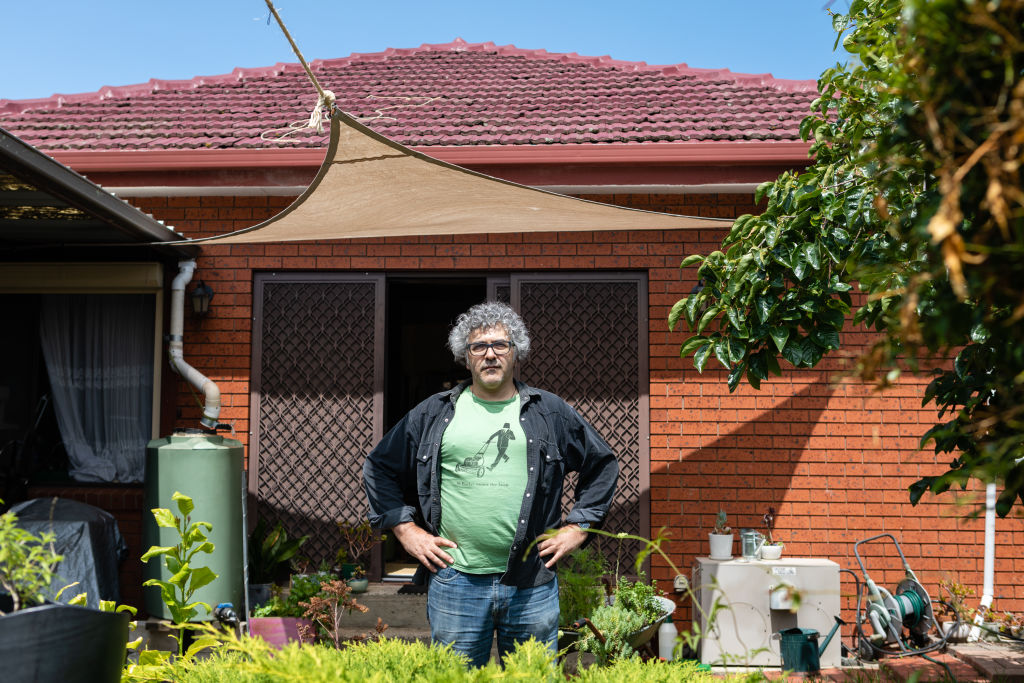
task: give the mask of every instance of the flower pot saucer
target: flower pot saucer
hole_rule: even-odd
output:
[[[734,558],[733,557],[732,555],[721,557],[716,557],[712,555],[709,555],[709,559],[717,561],[730,561]]]

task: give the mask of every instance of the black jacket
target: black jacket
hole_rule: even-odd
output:
[[[564,520],[566,524],[585,522],[598,526],[606,515],[616,487],[618,466],[610,447],[572,407],[552,393],[530,387],[517,381],[516,385],[520,398],[520,419],[527,441],[528,480],[520,512],[520,524],[512,544],[502,583],[523,587],[542,585],[554,577],[553,571],[545,567],[533,542],[544,531],[561,526],[563,485],[566,472],[579,472],[572,509]],[[440,504],[440,447],[443,433],[453,417],[458,396],[469,384],[465,383],[449,391],[433,395],[411,410],[381,441],[368,456],[363,467],[364,483],[370,509],[369,520],[375,528],[388,529],[411,520],[435,536],[438,532],[442,512]],[[427,570],[421,566],[416,573],[415,583],[424,583]]]

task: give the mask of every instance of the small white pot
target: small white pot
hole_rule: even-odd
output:
[[[966,642],[970,631],[971,625],[967,623],[960,623],[956,629],[953,628],[958,622],[945,621],[947,622],[942,622],[941,627],[943,634],[947,636],[947,642],[956,643]]]
[[[760,550],[760,556],[762,560],[776,560],[780,559],[784,546],[782,543],[774,545],[763,545]]]
[[[709,533],[710,554],[710,558],[714,560],[726,561],[732,559],[732,554],[733,534],[726,535]]]

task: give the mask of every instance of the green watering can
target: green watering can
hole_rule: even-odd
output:
[[[782,669],[797,672],[817,673],[820,669],[820,657],[826,649],[839,627],[845,623],[837,615],[836,622],[820,647],[816,644],[820,634],[817,630],[794,627],[780,631],[781,641]]]

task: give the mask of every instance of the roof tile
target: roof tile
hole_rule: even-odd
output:
[[[735,74],[725,69],[693,69],[684,64],[664,66],[518,48],[457,40],[451,43],[312,61],[311,66],[324,88],[334,91],[339,107],[372,128],[404,144],[418,146],[591,144],[715,140],[793,140],[815,94],[815,82],[774,79],[770,74]],[[281,135],[306,121],[317,96],[300,64],[280,63],[263,68],[236,68],[232,73],[184,80],[152,80],[143,84],[104,87],[95,93],[61,94],[37,100],[0,100],[0,125],[41,149],[174,149],[326,146],[327,134],[307,130]]]

